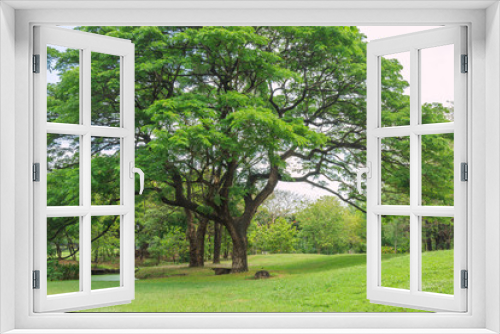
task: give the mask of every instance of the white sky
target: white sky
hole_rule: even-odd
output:
[[[453,67],[453,48],[449,46],[421,50],[421,102],[439,102],[449,106],[448,102],[454,100],[453,90],[454,86]],[[435,26],[361,26],[357,28],[365,35],[368,42],[378,39],[390,37],[432,29],[439,28]],[[279,182],[276,189],[292,191],[309,199],[316,199],[323,196],[332,194],[322,189],[313,187],[306,183],[295,183]],[[401,54],[390,55],[385,58],[396,59],[403,65],[402,76],[410,84],[409,53],[399,53]],[[48,78],[49,82],[57,82],[59,78],[56,73],[50,73]],[[339,185],[331,184],[332,189],[336,190]],[[409,95],[409,88],[404,92]]]
[[[448,101],[454,101],[453,83],[454,81],[453,45],[445,46],[421,50],[421,102],[439,102],[449,106]],[[367,37],[368,42],[373,40],[437,28],[432,26],[406,27],[395,27],[367,26],[365,27],[358,27]],[[409,52],[405,52],[386,56],[387,59],[396,59],[403,65],[402,76],[409,84],[410,80],[410,59]],[[404,92],[409,95],[409,88]]]

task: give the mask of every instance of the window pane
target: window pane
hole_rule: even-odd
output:
[[[381,286],[404,289],[410,289],[410,217],[406,216],[381,216],[381,257],[382,261],[381,266]]]
[[[91,124],[99,126],[120,127],[120,57],[118,56],[92,52],[91,59],[91,94],[92,98],[91,107]]]
[[[79,255],[80,241],[79,239],[80,217],[59,217],[57,218],[47,218],[47,294],[50,295],[80,291],[79,274],[80,270],[79,261]]]
[[[80,205],[80,181],[79,166],[80,140],[80,136],[70,135],[47,134],[47,206],[76,206]]]
[[[441,206],[454,206],[454,134],[437,134],[435,135],[425,135],[421,136],[422,152],[422,205]]]
[[[91,255],[92,266],[91,270],[92,274],[91,290],[116,287],[120,287],[120,216],[100,216],[98,217],[92,217],[92,251]]]
[[[422,217],[422,257],[421,261],[422,269],[422,284],[421,289],[422,291],[439,293],[454,294],[454,238],[454,219],[450,217]]]
[[[381,57],[381,127],[392,126],[404,126],[410,124],[410,52],[403,52],[396,54],[388,55]]]
[[[120,205],[120,138],[92,137],[91,141],[92,149],[92,186],[91,205]]]
[[[80,60],[80,50],[72,49],[60,46],[51,45],[47,45],[47,122],[79,124],[80,120],[80,68],[79,64]]]
[[[454,109],[453,105],[454,101],[454,45],[448,45],[437,47],[424,49],[420,50],[420,61],[421,67],[420,71],[421,75],[420,90],[422,120],[422,124],[450,122],[454,121]]]
[[[409,137],[389,137],[381,139],[381,204],[386,205],[410,205],[410,142]]]

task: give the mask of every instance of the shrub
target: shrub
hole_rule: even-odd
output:
[[[47,262],[47,279],[51,281],[71,280],[75,280],[79,278],[79,264],[62,264],[58,261],[54,259],[49,259]]]

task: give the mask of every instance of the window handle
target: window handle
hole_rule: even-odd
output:
[[[134,165],[134,162],[130,162],[129,166],[130,176],[131,179],[134,179],[135,173],[139,174],[140,178],[140,189],[139,194],[142,194],[144,189],[144,173],[140,168],[136,168]]]
[[[366,173],[368,179],[371,178],[371,162],[367,162],[367,166],[366,168],[362,168],[357,171],[357,189],[360,194],[364,193],[363,192],[363,190],[361,186],[361,181],[362,183],[361,177],[363,173]]]

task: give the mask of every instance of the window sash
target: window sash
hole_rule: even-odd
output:
[[[135,247],[134,232],[135,199],[134,188],[134,179],[129,177],[130,162],[134,162],[134,46],[130,41],[60,28],[46,27],[34,27],[34,53],[40,55],[40,73],[34,74],[34,161],[40,163],[40,182],[34,183],[34,270],[40,270],[40,289],[33,290],[35,312],[68,311],[93,308],[105,305],[127,303],[134,298],[135,285],[134,268]],[[47,45],[56,45],[80,50],[80,124],[50,123],[46,121],[47,109],[47,70],[45,65],[47,61]],[[80,217],[79,250],[80,273],[79,277],[80,289],[76,292],[53,295],[47,295],[47,217]],[[47,207],[47,137],[48,133],[75,135],[80,137],[80,206]],[[120,96],[121,104],[120,119],[121,127],[117,128],[91,125],[91,52],[115,55],[120,56]],[[91,216],[120,215],[120,287],[95,290],[91,290]],[[91,140],[93,136],[113,137],[120,138],[120,205],[91,206]]]
[[[467,183],[460,180],[461,162],[467,162],[466,84],[467,76],[460,72],[460,55],[467,53],[465,40],[466,28],[455,26],[431,30],[372,41],[368,45],[367,58],[368,74],[367,83],[367,161],[371,162],[373,176],[367,180],[367,296],[372,302],[427,310],[454,311],[465,312],[467,308],[467,289],[461,289],[461,270],[467,270]],[[420,124],[420,50],[450,44],[454,44],[454,97],[454,122],[442,124]],[[421,216],[454,217],[454,295],[448,295],[421,291],[422,274]],[[421,135],[454,133],[454,207],[430,207],[420,205],[421,177]],[[380,94],[381,90],[381,56],[410,51],[410,126],[382,127]],[[381,215],[404,215],[410,217],[410,290],[383,287],[381,281],[382,264],[381,259]],[[381,205],[381,138],[396,136],[408,136],[410,140],[410,206]]]

